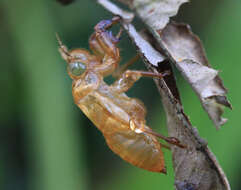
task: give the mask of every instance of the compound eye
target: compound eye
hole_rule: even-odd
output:
[[[83,74],[84,73],[86,69],[86,65],[84,63],[80,62],[73,62],[75,63],[71,63],[68,65],[68,69],[71,74],[75,76],[79,76]]]

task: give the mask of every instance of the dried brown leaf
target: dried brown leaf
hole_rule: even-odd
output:
[[[182,24],[171,23],[166,26],[169,21],[169,17],[176,15],[180,5],[188,1],[185,0],[120,0],[119,1],[123,2],[136,11],[138,15],[147,26],[150,31],[156,39],[159,45],[163,51],[165,56],[169,57],[172,63],[174,63],[181,72],[185,78],[190,84],[196,93],[198,95],[203,107],[213,122],[217,129],[227,121],[222,115],[225,107],[232,108],[226,97],[227,90],[223,87],[222,81],[218,75],[218,71],[212,69],[208,62],[202,45],[198,37],[192,33],[189,26]]]
[[[160,30],[164,28],[169,21],[169,18],[176,15],[180,6],[184,3],[188,2],[188,0],[118,0],[128,5],[132,8],[136,10],[137,14],[142,18],[144,19],[143,21],[153,29],[156,30]]]
[[[193,33],[188,25],[171,22],[161,31],[158,31],[162,41],[162,44],[175,62],[176,67],[177,67],[199,97],[203,107],[207,112],[210,118],[214,123],[217,128],[226,122],[228,120],[221,117],[223,110],[225,106],[231,108],[230,104],[226,97],[227,90],[223,87],[222,81],[218,75],[218,71],[211,68],[210,64],[208,62],[202,45],[198,37]]]
[[[188,118],[185,114],[182,107],[180,100],[175,98],[165,79],[161,79],[159,80],[155,79],[156,84],[162,99],[167,118],[168,132],[169,136],[177,137],[183,144],[187,145],[187,149],[181,149],[177,147],[173,146],[172,148],[173,156],[173,161],[175,173],[175,185],[177,190],[182,190],[186,188],[192,189],[207,190],[230,190],[230,188],[226,177],[222,169],[218,163],[215,157],[207,146],[206,141],[201,138],[195,128],[193,128]],[[148,52],[145,46],[143,47],[141,43],[136,43],[137,39],[132,39],[136,36],[135,34],[136,32],[133,26],[126,28],[129,35],[135,44],[149,70],[156,72],[163,70],[164,64],[159,64],[158,68],[154,67],[151,61],[159,58],[153,58],[154,57],[159,55],[157,53],[153,54],[154,51],[156,51],[152,46],[148,46]],[[143,50],[151,55],[142,53]],[[174,76],[171,76],[174,82],[175,82]],[[171,88],[176,88],[175,84]],[[169,64],[167,61],[165,64]],[[152,59],[149,59],[150,56]],[[133,31],[135,31],[133,35]],[[130,30],[128,29],[133,28]]]
[[[206,142],[199,136],[197,130],[193,128],[188,118],[184,113],[181,103],[178,97],[178,94],[174,96],[172,91],[167,84],[166,79],[161,79],[159,80],[155,79],[159,91],[161,96],[165,111],[167,116],[168,132],[170,136],[176,137],[183,143],[187,145],[187,149],[181,149],[172,145],[173,160],[175,175],[175,184],[176,190],[185,190],[189,189],[196,190],[231,190],[227,179],[222,169],[218,163],[215,157],[208,147]],[[173,62],[173,60],[165,60],[165,63],[158,64],[156,68],[156,60],[163,60],[163,55],[149,44],[147,40],[142,39],[142,38],[135,29],[134,26],[128,23],[121,23],[137,48],[148,69],[154,72],[159,72],[166,69],[166,65],[168,65],[167,69],[171,69],[169,61]],[[116,14],[116,11],[113,11],[112,6],[113,4],[106,0],[98,0],[99,3],[112,13]],[[176,88],[175,78],[172,74],[169,78],[172,78],[171,83],[172,84],[171,88]],[[217,71],[212,70],[215,76],[216,72]],[[177,88],[173,91],[178,93]],[[145,40],[145,43],[141,43]]]
[[[134,14],[130,12],[126,11],[125,11],[121,9],[117,6],[109,1],[103,0],[97,0],[97,2],[106,8],[110,10],[111,10],[112,13],[116,15],[121,15],[124,21],[128,23],[132,21],[134,17]]]

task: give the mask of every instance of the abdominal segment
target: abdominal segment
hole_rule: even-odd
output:
[[[137,133],[129,127],[128,117],[123,117],[125,114],[118,118],[112,113],[108,110],[101,104],[93,99],[91,101],[88,101],[90,97],[89,97],[84,101],[78,105],[81,109],[86,115],[95,125],[103,134],[108,145],[112,151],[118,155],[124,160],[135,166],[151,171],[156,172],[161,172],[165,173],[164,159],[160,144],[156,137],[152,135],[143,133]],[[114,108],[110,110],[115,110]]]
[[[123,130],[119,130],[114,133],[110,133],[104,134],[107,143],[111,150],[117,154],[123,159],[131,164],[144,169],[155,172],[165,172],[163,154],[160,148],[161,148],[159,143],[155,137],[150,135],[146,135],[143,133],[139,134],[134,132],[135,131],[127,130],[129,131]]]

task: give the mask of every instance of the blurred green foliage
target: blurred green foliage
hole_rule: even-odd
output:
[[[68,6],[62,6],[55,1],[39,0],[35,1],[1,0],[0,5],[0,41],[1,73],[0,78],[3,85],[1,92],[0,122],[1,126],[0,167],[0,188],[6,190],[18,189],[23,190],[49,190],[128,189],[173,189],[174,180],[170,152],[165,151],[165,156],[168,173],[167,177],[161,174],[144,171],[127,164],[111,152],[105,144],[103,137],[73,103],[71,95],[71,82],[65,70],[65,65],[58,52],[55,32],[59,33],[64,42],[69,47],[77,47],[88,48],[88,38],[93,31],[94,25],[100,20],[109,18],[112,16],[93,1],[79,0]],[[220,74],[229,90],[229,97],[235,110],[226,112],[225,117],[229,118],[228,122],[217,132],[201,107],[198,99],[189,86],[180,75],[176,75],[186,113],[190,116],[193,125],[198,127],[201,136],[208,140],[209,145],[217,157],[228,177],[233,189],[239,189],[241,172],[240,160],[241,156],[240,147],[241,120],[239,115],[241,111],[241,89],[239,85],[241,64],[239,64],[241,57],[241,2],[237,0],[231,1],[210,2],[206,1],[195,1],[183,6],[179,15],[174,19],[185,21],[193,27],[194,32],[201,36],[207,51],[209,59],[214,68],[221,70]],[[130,96],[136,96],[144,101],[148,110],[148,124],[166,135],[165,122],[165,115],[161,108],[160,99],[154,85],[151,80],[140,80],[129,93]],[[122,63],[136,53],[125,34],[121,43]],[[133,66],[140,69],[141,61]]]

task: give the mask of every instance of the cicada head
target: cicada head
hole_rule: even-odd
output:
[[[93,58],[92,57],[88,51],[81,49],[74,49],[69,51],[65,45],[64,46],[58,35],[56,34],[59,45],[59,50],[62,57],[67,63],[67,69],[69,76],[73,79],[77,79],[81,78],[88,69],[91,61],[92,61]]]

